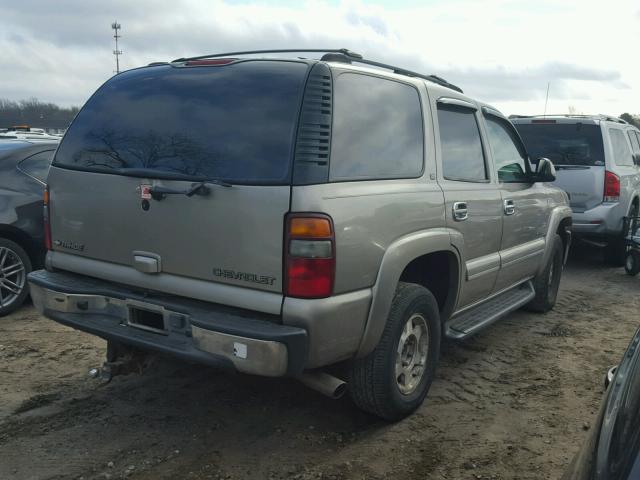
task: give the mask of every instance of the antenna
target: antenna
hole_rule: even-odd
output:
[[[120,73],[119,64],[119,57],[123,52],[118,49],[118,40],[122,36],[117,32],[121,29],[121,25],[116,21],[110,25],[114,32],[115,46],[115,50],[112,51],[115,56],[116,62],[116,74]]]
[[[547,106],[548,102],[550,86],[550,82],[548,82],[547,90],[546,95],[545,103],[544,112],[543,116],[546,117]]]

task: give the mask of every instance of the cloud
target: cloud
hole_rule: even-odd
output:
[[[511,1],[506,0],[410,2],[406,5],[368,5],[358,1],[310,0],[302,3],[247,1],[231,3],[220,0],[184,0],[161,4],[151,0],[96,2],[70,0],[63,2],[23,1],[4,7],[0,22],[0,72],[0,96],[15,99],[33,97],[65,104],[82,104],[99,85],[111,76],[114,68],[111,22],[117,19],[122,24],[121,63],[127,69],[153,62],[206,53],[265,48],[349,48],[374,59],[441,76],[461,86],[469,95],[495,103],[507,113],[513,105],[533,111],[551,81],[554,102],[574,103],[582,110],[602,110],[606,107],[640,112],[640,92],[629,87],[640,81],[639,69],[632,60],[631,49],[617,49],[602,39],[616,38],[616,45],[640,44],[634,0],[621,0],[617,7],[603,12],[600,2],[587,0],[568,0],[560,5],[553,0]],[[612,97],[620,100],[612,105],[603,100]],[[586,35],[587,31],[598,31],[599,35]]]

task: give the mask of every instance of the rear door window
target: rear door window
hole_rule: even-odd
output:
[[[640,153],[640,144],[636,132],[632,130],[628,130],[627,132],[631,143],[633,152],[636,153]]]
[[[486,115],[485,117],[489,142],[498,174],[499,181],[507,183],[512,182],[524,182],[528,181],[528,174],[529,170],[527,156],[524,149],[513,128],[507,121],[492,115]]]
[[[611,128],[609,131],[615,164],[621,166],[630,166],[634,165],[631,151],[628,143],[623,131],[621,129]]]
[[[289,184],[294,138],[307,69],[306,63],[286,61],[256,61],[239,62],[221,66],[190,67],[160,66],[133,70],[116,76],[97,91],[80,112],[62,141],[54,162],[55,166],[129,175],[173,178],[177,176],[222,179],[232,183],[263,184]]]
[[[418,91],[411,85],[367,75],[344,73],[337,77],[335,84],[334,113],[329,178],[333,181],[403,178],[419,177],[423,169],[424,138],[422,113]]]
[[[487,169],[475,110],[455,105],[438,104],[438,119],[442,152],[443,178],[451,180],[477,182],[487,181],[489,177]]]
[[[602,134],[600,125],[580,123],[556,123],[552,120],[542,123],[514,124],[525,144],[527,150],[534,162],[541,158],[547,158],[557,165],[604,166],[605,162]]]

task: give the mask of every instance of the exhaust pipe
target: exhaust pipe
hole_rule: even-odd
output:
[[[340,399],[346,392],[347,386],[346,382],[338,378],[324,372],[311,372],[307,373],[303,373],[295,378],[306,386],[321,393],[326,396],[333,399]]]

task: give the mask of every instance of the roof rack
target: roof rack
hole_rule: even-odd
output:
[[[614,122],[622,124],[628,124],[628,122],[620,118],[608,115],[602,114],[594,114],[590,115],[584,114],[556,114],[534,115],[520,115],[514,114],[507,117],[510,119],[530,118],[545,117],[553,117],[576,118],[588,118],[597,119],[601,120]]]
[[[356,53],[345,48],[340,49],[289,49],[261,50],[230,52],[175,59],[170,63],[199,60],[211,58],[244,55],[271,53],[325,53],[321,59],[325,61],[338,61],[346,63],[359,63],[376,67],[390,70],[394,73],[411,77],[421,78],[456,91],[463,93],[461,88],[448,82],[444,79],[435,75],[425,75],[402,68],[366,59],[360,54]]]

